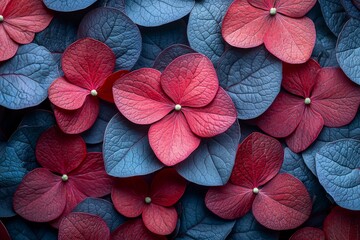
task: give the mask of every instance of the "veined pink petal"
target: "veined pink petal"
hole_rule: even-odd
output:
[[[14,25],[12,25],[6,22],[3,22],[3,26],[7,33],[13,41],[18,43],[21,44],[27,44],[33,41],[35,34],[34,32],[27,31],[23,29],[22,28]]]
[[[138,219],[132,219],[127,221],[123,224],[118,227],[111,235],[111,239],[114,240],[163,240],[167,240],[167,236],[163,236],[157,235],[149,231],[145,226],[142,219],[140,218],[136,218]]]
[[[145,207],[142,216],[143,221],[145,226],[152,232],[159,235],[167,235],[171,233],[175,230],[177,222],[178,215],[176,209],[173,207],[165,207],[154,204],[149,204],[149,205]]]
[[[289,16],[289,17],[298,18],[305,16],[313,7],[316,3],[316,0],[278,0],[276,1],[275,2],[275,7],[279,13]]]
[[[3,0],[1,5],[0,6],[0,13],[2,16],[7,6],[10,1],[11,0]]]
[[[255,7],[258,8],[262,9],[266,11],[267,11],[271,10],[269,9],[275,6],[275,1],[277,0],[247,0],[249,4],[250,4]]]
[[[3,25],[1,23],[0,25],[0,62],[3,61],[7,60],[13,57],[16,53],[18,48],[18,44],[11,39],[5,30]]]

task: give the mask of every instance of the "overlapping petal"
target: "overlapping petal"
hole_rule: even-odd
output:
[[[302,17],[312,9],[316,3],[316,0],[276,0],[278,1],[271,0],[276,3],[273,6],[278,10],[276,11],[280,13],[289,16],[289,17],[298,18]]]
[[[145,226],[152,232],[156,234],[163,235],[167,235],[173,232],[175,229],[177,223],[177,219],[178,217],[176,209],[173,207],[165,207],[154,204],[151,204],[145,208],[142,214],[142,218]]]
[[[15,55],[17,51],[18,47],[18,44],[13,41],[6,32],[3,25],[0,24],[0,61],[3,61],[9,59]]]
[[[6,32],[13,41],[18,43],[21,44],[26,44],[31,43],[35,36],[35,32],[25,31],[16,25],[12,25],[4,21],[3,26]]]
[[[145,227],[141,218],[137,218],[139,219],[133,219],[128,221],[123,224],[118,228],[111,234],[111,239],[114,240],[145,240],[143,239],[150,240],[167,240],[166,236],[155,235],[155,234],[151,232]]]
[[[126,70],[120,70],[108,76],[104,83],[98,90],[98,96],[102,99],[109,102],[114,103],[114,100],[112,88],[115,82],[120,78],[126,74],[130,72]]]

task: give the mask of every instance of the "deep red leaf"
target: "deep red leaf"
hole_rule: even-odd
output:
[[[142,219],[138,217],[138,219],[129,220],[123,224],[114,231],[111,236],[111,240],[165,240],[168,239],[164,236],[162,236],[156,235],[148,230],[143,223]]]
[[[12,58],[16,53],[18,48],[18,44],[11,39],[8,35],[4,28],[4,26],[0,24],[0,61],[3,61]]]
[[[337,206],[333,208],[330,214],[325,219],[323,228],[326,236],[326,240],[345,240],[360,239],[360,211],[352,211],[341,208]]]
[[[11,239],[7,230],[3,223],[0,221],[0,238],[3,240],[11,240]]]
[[[98,96],[102,99],[109,102],[114,103],[114,99],[113,95],[112,88],[115,82],[121,77],[130,72],[126,70],[120,70],[108,76],[103,85],[102,84],[98,90]]]
[[[324,232],[320,229],[312,227],[305,227],[298,230],[293,234],[289,240],[325,240],[325,236]]]
[[[178,216],[175,208],[173,207],[165,207],[154,204],[149,204],[149,205],[145,207],[143,212],[142,214],[142,218],[145,226],[152,232],[159,235],[167,235],[171,233],[175,230],[176,225]]]

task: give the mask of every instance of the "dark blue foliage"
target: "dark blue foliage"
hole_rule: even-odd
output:
[[[200,185],[211,186],[218,186],[226,184],[231,174],[234,165],[238,144],[240,137],[240,128],[238,122],[235,122],[230,129],[220,135],[207,139],[203,139],[199,147],[184,161],[176,165],[176,168],[179,174],[189,181]]]
[[[80,24],[78,34],[80,38],[91,37],[107,44],[113,51],[116,57],[116,70],[123,69],[131,69],[138,59],[141,51],[141,36],[138,28],[124,13],[117,9],[104,7],[102,8],[98,8],[88,13],[83,19]]]
[[[353,0],[340,0],[340,1],[346,12],[351,18],[355,18],[360,19],[360,12],[358,8],[353,4]]]
[[[115,8],[122,11],[123,12],[125,12],[125,0],[98,0],[95,5],[98,7],[102,7],[100,6],[106,7],[110,7]]]
[[[220,1],[216,0],[200,0],[202,1],[197,1],[193,9],[190,14],[189,19],[187,31],[189,42],[191,47],[195,50],[206,55],[216,65],[219,59],[225,50],[225,43],[222,37],[221,28],[222,20],[228,8],[233,1],[231,0],[224,0]]]
[[[163,25],[172,22],[181,18],[187,15],[192,9],[195,3],[195,0],[176,0],[178,1],[170,0],[125,0],[125,9],[126,13],[136,24],[147,27],[151,27]]]
[[[282,66],[281,61],[271,55],[263,46],[250,49],[239,49],[231,48],[225,52],[219,61],[217,72],[219,77],[220,85],[225,89],[232,99],[237,110],[238,118],[243,119],[251,119],[257,117],[266,111],[270,106],[279,92],[280,91],[282,76]]]
[[[93,214],[98,216],[102,218],[106,223],[110,229],[112,231],[113,231],[120,225],[125,222],[125,217],[124,217],[117,212],[112,203],[106,200],[97,198],[86,198],[86,199],[77,205],[73,212],[81,212]]]
[[[350,19],[345,25],[343,30],[339,36],[338,44],[336,50],[336,55],[340,66],[347,76],[355,83],[360,84],[360,63],[358,60],[360,57],[360,20],[354,19]]]
[[[82,1],[74,0],[43,0],[45,5],[50,9],[61,12],[70,12],[84,9],[88,7],[97,1],[98,0],[80,0]]]
[[[110,121],[105,131],[103,148],[103,152],[106,172],[111,176],[120,177],[127,177],[141,175],[145,175],[156,171],[163,167],[163,165],[156,157],[149,144],[148,137],[148,127],[134,124],[128,121],[126,118],[119,114],[116,114]]]
[[[12,109],[21,109],[37,105],[46,99],[48,87],[59,75],[57,64],[53,59],[50,52],[44,47],[33,44],[20,46],[15,57],[3,63],[0,63],[0,105]]]
[[[338,36],[342,29],[348,18],[346,13],[340,1],[338,0],[319,0],[319,1],[323,15],[325,21],[330,30],[336,35],[334,36]]]
[[[102,146],[103,144],[101,143],[97,143],[99,144],[87,144],[87,151],[90,152],[102,152]]]
[[[25,115],[19,125],[19,128],[22,127],[28,126],[33,127],[43,127],[47,128],[55,124],[55,119],[53,113],[49,111],[43,110],[35,110],[37,111],[33,111]]]

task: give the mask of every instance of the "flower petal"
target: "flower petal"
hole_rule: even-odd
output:
[[[86,89],[82,88],[70,83],[64,78],[60,77],[53,82],[50,86],[48,92],[50,101],[55,105],[60,108],[67,110],[75,110],[80,108],[84,103],[87,96],[90,95],[90,91]]]
[[[228,183],[224,186],[210,188],[206,195],[205,199],[205,203],[208,209],[214,213],[222,218],[227,219],[235,219],[244,216],[251,208],[255,195],[250,188],[246,188]]]
[[[264,38],[264,43],[266,47],[270,52],[281,60],[288,63],[292,64],[296,64],[305,63],[310,57],[312,52],[315,45],[316,33],[314,24],[311,19],[306,17],[294,19],[279,14],[275,16],[275,17],[271,27],[268,30]]]
[[[211,103],[204,107],[200,108],[192,108],[184,107],[182,111],[183,112],[190,127],[193,133],[201,137],[212,137],[224,132],[236,121],[237,117],[237,113],[234,104],[231,99],[225,91],[220,87],[215,97]]]
[[[117,80],[121,77],[130,72],[126,70],[120,70],[108,76],[103,85],[102,84],[98,90],[98,96],[102,99],[111,103],[114,103],[114,101],[112,89],[113,86],[116,81]]]
[[[277,0],[274,7],[277,9],[277,12],[281,13],[290,17],[297,18],[303,17],[307,13],[313,8],[317,1],[315,0]]]
[[[35,37],[35,33],[22,29],[19,27],[12,25],[8,23],[4,22],[3,24],[4,28],[9,36],[13,41],[18,43],[21,44],[27,44],[33,41],[34,37]]]
[[[258,8],[268,11],[271,10],[269,9],[275,6],[275,1],[277,0],[248,0],[249,4],[250,4],[255,7]]]
[[[175,208],[173,207],[165,207],[154,204],[151,204],[145,208],[142,215],[142,218],[145,226],[152,232],[159,235],[167,235],[171,233],[175,230],[177,222],[178,215]]]
[[[18,48],[18,44],[13,41],[9,36],[5,30],[3,25],[1,23],[0,26],[0,61],[4,61],[9,59],[13,57],[16,53]]]
[[[116,106],[123,115],[131,121],[138,124],[150,124],[159,120],[169,113],[170,111],[174,109],[174,103],[171,102],[162,90],[160,84],[160,77],[161,73],[157,70],[148,68],[144,68],[132,72],[122,77],[116,81],[113,87],[113,93]]]
[[[325,235],[323,231],[321,229],[312,227],[305,227],[298,230],[291,236],[289,240],[310,240],[308,239],[315,240],[325,240]]]
[[[175,104],[180,104],[181,106],[200,107],[206,106],[208,104],[212,101],[218,91],[219,83],[216,72],[212,63],[206,56],[198,53],[189,53],[181,56],[172,61],[165,69],[161,76],[161,86],[165,93],[172,99]]]
[[[235,0],[230,6],[223,20],[222,27],[222,35],[226,42],[235,47],[242,48],[250,48],[258,46],[262,44],[264,40],[264,37],[270,26],[273,20],[269,14],[269,12],[262,9],[256,8],[250,5],[247,0]]]
[[[168,166],[174,165],[184,160],[199,146],[200,142],[200,138],[193,134],[184,116],[181,112],[175,112],[168,115],[162,119],[158,122],[154,123],[150,128],[148,133],[150,145],[154,152],[161,162]]]

